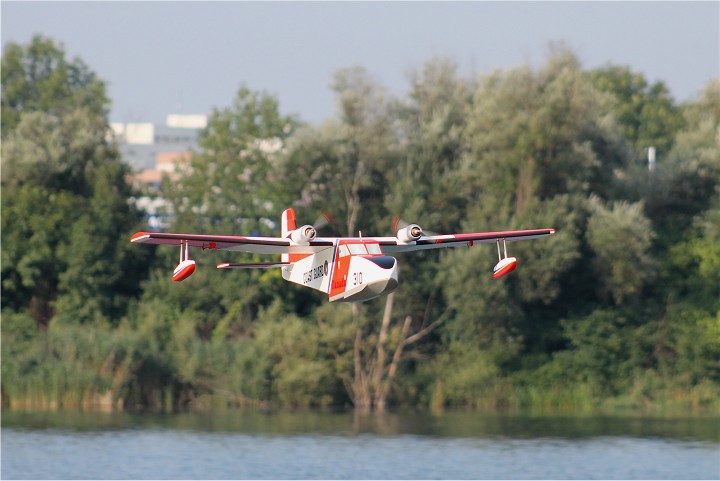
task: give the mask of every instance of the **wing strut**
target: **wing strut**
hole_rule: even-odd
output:
[[[507,248],[506,241],[503,237],[503,239],[497,239],[496,244],[497,244],[498,256],[500,262],[503,258],[501,255],[500,246],[500,242],[502,241],[504,253],[504,258],[507,258]]]

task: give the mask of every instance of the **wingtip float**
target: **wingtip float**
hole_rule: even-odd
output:
[[[317,225],[296,226],[294,209],[286,209],[281,216],[281,237],[251,237],[219,235],[137,232],[129,240],[134,243],[168,244],[180,247],[179,265],[174,269],[172,280],[178,283],[195,273],[196,262],[189,258],[189,248],[213,249],[271,255],[281,255],[281,262],[219,263],[216,268],[280,268],[284,279],[290,282],[324,292],[331,301],[355,302],[368,300],[392,292],[398,286],[398,262],[392,255],[401,252],[464,246],[472,246],[478,243],[497,243],[498,263],[494,266],[492,276],[496,279],[506,276],[517,268],[517,259],[507,255],[507,242],[535,239],[555,234],[555,228],[439,235],[423,231],[416,223],[398,227],[395,237],[317,237]]]

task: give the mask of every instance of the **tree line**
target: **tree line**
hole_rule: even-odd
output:
[[[249,254],[206,252],[197,255],[198,271],[182,284],[169,282],[177,250],[129,244],[131,233],[144,229],[142,213],[132,207],[129,171],[109,133],[106,85],[81,59],[68,59],[62,45],[38,35],[29,45],[7,44],[2,59],[2,397],[4,406],[179,410],[256,406],[352,406],[367,411],[399,406],[594,410],[600,408],[717,410],[720,397],[720,101],[720,79],[711,79],[695,99],[679,105],[662,82],[652,83],[626,66],[610,65],[587,71],[567,45],[552,47],[542,68],[521,66],[464,78],[452,58],[431,58],[409,75],[407,92],[393,97],[362,66],[338,70],[331,81],[337,104],[335,116],[317,125],[283,113],[275,96],[242,85],[228,107],[214,109],[191,157],[162,188],[174,211],[173,232],[279,235],[265,220],[292,206],[306,223],[328,210],[336,218],[320,235],[391,235],[394,215],[441,233],[554,226],[558,234],[546,239],[510,245],[521,267],[500,282],[490,278],[496,252],[491,246],[400,254],[400,287],[390,296],[361,304],[329,304],[322,295],[285,283],[275,270],[218,272],[214,264]],[[654,169],[646,161],[649,146],[658,153]]]

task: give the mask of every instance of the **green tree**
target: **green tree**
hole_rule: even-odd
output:
[[[624,138],[628,141],[635,159],[646,159],[645,151],[649,147],[654,146],[661,157],[668,154],[675,140],[675,135],[684,123],[681,111],[675,104],[668,89],[662,81],[650,84],[642,73],[634,73],[626,66],[609,65],[589,72],[588,76],[597,89],[612,94],[614,99],[613,106],[614,117],[620,128]]]
[[[34,111],[40,111],[59,117],[72,110],[83,107],[93,115],[102,118],[107,117],[109,102],[105,90],[105,84],[79,57],[72,60],[67,59],[64,47],[56,44],[53,40],[38,35],[33,38],[30,44],[24,46],[11,42],[6,45],[2,58],[2,124],[3,140],[20,122],[20,118],[23,113]]]
[[[666,354],[665,368],[674,374],[687,377],[689,382],[696,383],[705,378],[720,379],[720,366],[715,354],[720,346],[720,196],[716,195],[711,208],[696,217],[685,241],[677,243],[669,251],[659,272],[659,280],[663,288],[659,290],[668,300],[667,310],[659,323],[666,337],[658,340],[659,352]]]
[[[646,362],[653,348],[651,339],[638,328],[644,321],[635,310],[611,309],[598,309],[586,317],[563,321],[564,331],[570,341],[571,349],[557,353],[554,361],[560,364],[563,375],[572,382],[586,382],[600,395],[615,395],[628,390],[636,373],[642,369],[649,367]]]
[[[587,241],[595,255],[593,266],[598,278],[597,287],[602,298],[607,302],[611,300],[614,304],[619,305],[631,298],[637,298],[642,292],[643,287],[654,275],[654,261],[648,254],[654,235],[650,222],[644,215],[642,204],[629,204],[625,202],[615,202],[609,210],[597,197],[591,197],[590,204],[592,214],[588,222]]]
[[[413,73],[410,79],[411,85],[407,101],[397,104],[394,110],[400,126],[400,140],[403,144],[399,161],[389,169],[389,182],[391,189],[386,201],[388,211],[434,231],[443,232],[452,232],[459,228],[466,206],[467,201],[462,191],[462,180],[459,168],[467,142],[465,135],[468,106],[471,100],[469,83],[458,76],[456,64],[448,59],[431,59],[418,71]]]
[[[255,92],[243,86],[238,92],[231,107],[215,110],[210,117],[208,125],[201,133],[199,141],[200,152],[194,153],[188,164],[180,166],[178,181],[166,181],[164,188],[167,198],[172,202],[177,219],[176,228],[202,228],[213,232],[250,234],[254,231],[268,233],[269,229],[261,219],[276,219],[279,212],[287,201],[285,192],[277,187],[279,166],[286,139],[294,132],[299,122],[292,117],[280,115],[277,99],[266,93]]]
[[[421,75],[426,77],[427,85],[418,78],[415,96],[405,105],[386,101],[382,88],[373,82],[364,69],[352,68],[337,72],[333,86],[338,100],[339,120],[325,123],[321,128],[304,130],[291,145],[286,172],[296,179],[296,191],[303,207],[316,212],[330,204],[337,218],[343,219],[334,226],[343,235],[355,235],[360,227],[366,232],[384,233],[391,230],[391,214],[425,215],[424,221],[430,221],[426,215],[443,207],[429,204],[445,196],[458,198],[457,191],[445,193],[451,182],[441,185],[433,182],[455,173],[452,168],[460,143],[460,125],[455,126],[449,139],[443,129],[461,121],[466,96],[451,64],[431,61]],[[335,338],[340,359],[348,360],[343,378],[349,395],[356,407],[365,410],[385,408],[402,369],[401,363],[411,348],[415,351],[418,344],[442,322],[442,308],[436,313],[432,300],[437,298],[437,282],[432,278],[432,262],[407,263],[402,276],[422,284],[422,278],[431,280],[422,290],[407,288],[376,302],[351,306],[353,333],[349,339]],[[436,107],[443,109],[448,96],[453,98],[453,112],[438,114],[438,121],[427,118]],[[412,138],[413,147],[407,150],[395,133],[400,124],[406,139]],[[340,318],[348,306],[332,306]],[[449,225],[439,213],[431,218]],[[418,131],[418,124],[423,124],[428,131]],[[428,140],[423,139],[425,132],[434,137]],[[432,190],[436,197],[427,198]],[[442,163],[442,174],[436,169]],[[423,293],[436,292],[423,298]],[[436,158],[435,153],[441,154],[443,159]]]
[[[72,218],[68,219],[68,215],[76,212],[80,204],[79,199],[67,192],[51,192],[42,187],[28,184],[14,189],[4,186],[2,190],[2,230],[3,234],[2,253],[2,308],[17,311],[27,310],[38,325],[42,327],[47,326],[55,311],[54,305],[57,294],[59,276],[67,266],[66,259],[58,255],[58,250],[69,238],[72,225]]]
[[[124,178],[129,170],[121,163],[116,147],[107,140],[108,126],[106,117],[104,85],[79,61],[69,66],[64,60],[64,51],[51,41],[36,38],[28,49],[10,43],[7,56],[3,56],[3,117],[6,103],[15,116],[3,130],[2,158],[3,260],[2,271],[3,289],[13,296],[3,296],[3,308],[29,310],[38,325],[45,327],[56,312],[62,311],[64,318],[77,321],[118,319],[125,311],[128,300],[139,294],[139,283],[145,272],[143,256],[128,252],[127,239],[139,221],[139,215],[126,204],[131,191]],[[66,89],[61,84],[67,76],[77,77]],[[23,79],[22,90],[14,84]]]
[[[463,195],[469,200],[461,230],[475,231],[554,226],[559,232],[550,239],[509,245],[509,255],[516,255],[524,267],[511,277],[498,281],[476,274],[477,266],[492,266],[498,261],[495,249],[476,248],[449,252],[440,271],[447,273],[444,290],[446,298],[454,312],[443,331],[448,342],[469,341],[480,347],[507,346],[502,362],[508,362],[525,349],[545,351],[561,342],[560,317],[570,312],[579,300],[593,301],[593,293],[582,292],[581,283],[590,281],[584,272],[586,252],[583,236],[586,226],[585,199],[592,191],[606,197],[611,194],[612,168],[624,164],[623,146],[613,124],[607,95],[598,92],[585,77],[571,51],[561,48],[552,52],[545,66],[537,71],[522,67],[494,73],[480,78],[469,109],[465,137],[467,145],[460,168]],[[476,287],[468,290],[466,281],[472,277]]]
[[[608,96],[597,91],[578,67],[577,61],[570,52],[562,51],[549,57],[546,68],[534,72],[525,66],[484,76],[474,94],[466,136],[469,140],[469,149],[463,166],[464,192],[473,204],[484,202],[490,211],[522,213],[536,199],[547,199],[559,194],[570,193],[607,195],[613,169],[624,163],[623,146],[613,127]]]
[[[697,99],[684,106],[685,127],[677,132],[677,141],[669,154],[664,159],[660,159],[655,170],[651,172],[641,169],[629,172],[627,187],[628,192],[639,196],[645,203],[647,215],[653,222],[655,229],[659,234],[658,243],[662,247],[667,248],[681,240],[686,229],[691,227],[692,219],[710,206],[710,202],[720,184],[720,145],[717,140],[717,132],[720,125],[720,77],[710,81]]]
[[[355,236],[359,228],[370,230],[382,226],[387,219],[383,204],[386,182],[386,170],[394,163],[395,157],[390,115],[382,87],[373,80],[363,67],[341,69],[334,76],[332,87],[335,93],[340,118],[327,122],[318,128],[305,129],[292,141],[284,169],[286,183],[302,208],[316,215],[323,211],[330,210],[335,218],[335,227],[341,235]]]
[[[250,235],[255,233],[279,235],[279,213],[289,203],[287,191],[278,187],[281,177],[281,163],[286,140],[297,128],[298,122],[294,117],[281,115],[277,100],[271,95],[240,87],[231,107],[214,111],[205,130],[200,134],[200,150],[192,155],[188,163],[179,166],[174,180],[165,179],[164,191],[177,217],[171,229],[176,232],[197,232]],[[146,289],[178,308],[182,314],[193,320],[200,339],[234,337],[247,334],[260,306],[270,302],[284,286],[277,270],[236,271],[217,272],[214,267],[219,261],[228,261],[228,256],[249,255],[224,252],[205,252],[198,256],[198,269],[192,277],[180,284],[168,283],[168,274],[177,263],[178,253],[173,249],[160,249],[156,271]],[[151,295],[142,301],[152,301]]]
[[[5,234],[3,272],[3,287],[18,296],[11,301],[15,308],[30,308],[37,323],[45,326],[57,311],[73,321],[118,319],[124,311],[127,300],[139,294],[139,283],[144,271],[142,253],[131,253],[126,241],[140,221],[139,214],[127,205],[130,189],[125,179],[128,169],[120,162],[115,149],[105,139],[107,131],[105,122],[82,109],[68,112],[64,118],[38,112],[23,113],[20,123],[3,144],[3,230]]]
[[[567,297],[577,276],[578,265],[582,260],[582,213],[577,212],[578,197],[565,195],[538,203],[523,213],[502,222],[502,229],[541,227],[554,227],[558,232],[550,238],[529,242],[508,243],[508,254],[518,258],[519,267],[517,272],[501,280],[492,279],[492,266],[499,261],[495,245],[478,246],[468,249],[455,249],[443,257],[440,271],[445,285],[445,297],[453,313],[443,330],[444,339],[450,343],[461,342],[502,354],[495,355],[498,362],[509,364],[523,350],[545,350],[549,339],[557,338],[559,316],[573,308]],[[472,288],[468,287],[468,279],[472,279]]]

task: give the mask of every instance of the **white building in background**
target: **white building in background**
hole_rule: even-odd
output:
[[[131,180],[135,187],[149,194],[130,201],[148,215],[148,226],[155,229],[162,229],[168,227],[173,215],[170,204],[162,197],[162,176],[172,176],[178,164],[189,160],[192,151],[197,151],[200,131],[206,127],[208,122],[208,115],[200,114],[194,115],[175,114],[167,116],[166,124],[140,123],[111,123],[111,128],[123,161],[130,165],[133,172]]]
[[[167,116],[166,124],[140,123],[111,123],[111,128],[118,143],[123,160],[130,165],[134,173],[139,174],[145,171],[158,171],[158,162],[167,163],[174,154],[179,161],[187,158],[187,153],[198,148],[199,132],[207,126],[208,118],[205,114],[188,115],[174,114]],[[163,171],[173,171],[165,165]],[[149,178],[151,174],[144,174]]]

